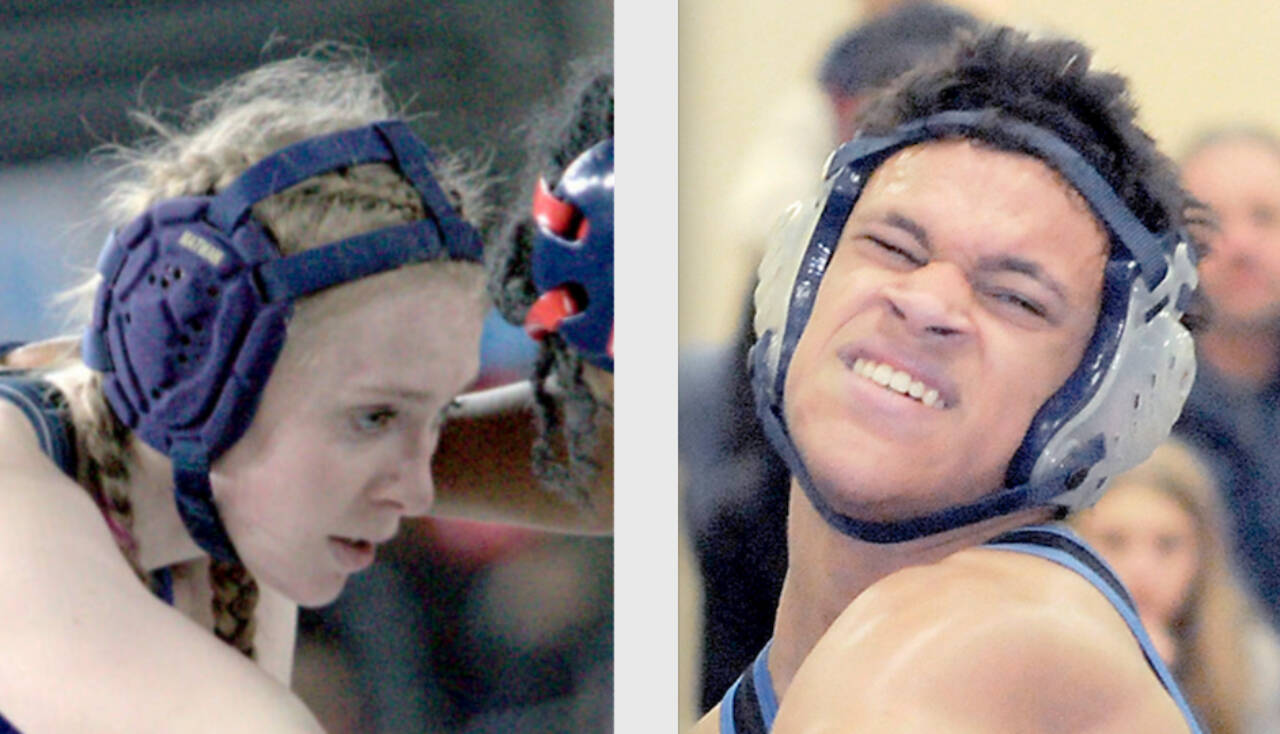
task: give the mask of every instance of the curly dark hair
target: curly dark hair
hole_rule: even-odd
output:
[[[599,56],[576,63],[558,98],[529,122],[528,160],[518,182],[521,198],[488,252],[489,293],[506,321],[520,326],[538,294],[532,280],[531,257],[535,225],[527,204],[540,177],[553,189],[570,163],[591,146],[613,136],[614,108],[612,57]],[[589,496],[586,488],[601,470],[594,458],[596,416],[599,411],[613,409],[595,399],[583,379],[584,360],[557,334],[551,333],[541,343],[532,378],[539,432],[532,449],[534,467],[549,489],[578,502]],[[547,378],[554,375],[560,393],[553,395],[546,388]],[[557,433],[565,439],[563,451],[558,450]]]
[[[1136,124],[1136,109],[1125,79],[1118,74],[1090,69],[1091,50],[1077,41],[1062,39],[1031,39],[1027,34],[1005,27],[993,27],[977,35],[963,33],[952,51],[901,76],[870,104],[862,121],[866,134],[884,134],[904,123],[944,111],[994,109],[995,117],[1025,121],[1054,133],[1082,155],[1151,231],[1159,232],[1205,221],[1206,209],[1182,189],[1175,164],[1157,149],[1153,139]],[[974,131],[971,136],[1000,149],[1037,155],[1006,136],[994,124],[990,129]]]

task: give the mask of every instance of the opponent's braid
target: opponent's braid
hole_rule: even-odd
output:
[[[514,210],[522,213],[508,222],[495,246],[489,249],[490,294],[501,314],[512,324],[522,324],[538,293],[533,281],[531,258],[535,229],[527,204],[540,177],[553,189],[569,164],[587,149],[613,135],[613,81],[610,58],[601,57],[576,65],[560,104],[539,114],[530,125],[532,144],[522,181],[524,188]],[[601,468],[593,458],[597,442],[595,425],[611,407],[596,400],[583,380],[583,359],[556,333],[541,341],[533,378],[538,435],[532,448],[534,469],[550,489],[576,502],[584,502],[590,495],[587,489]],[[553,376],[559,392],[548,393],[548,381]],[[558,452],[554,446],[557,436],[564,440],[564,452]]]

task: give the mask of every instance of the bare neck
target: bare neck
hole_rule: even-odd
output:
[[[788,524],[788,569],[779,601],[769,662],[769,669],[777,694],[781,697],[803,661],[838,616],[871,585],[903,568],[934,563],[961,550],[977,546],[1009,530],[1046,519],[1052,514],[1048,508],[1036,507],[924,538],[893,544],[870,543],[846,536],[830,526],[817,512],[793,479],[791,489]]]
[[[131,436],[124,457],[129,473],[129,497],[132,514],[131,533],[138,547],[138,561],[143,570],[150,571],[200,557],[203,553],[190,537],[178,513],[173,494],[172,464],[167,457]],[[86,430],[91,423],[87,395],[89,373],[80,367],[51,373],[48,377],[68,398],[76,431]]]
[[[1280,367],[1280,328],[1232,328],[1224,325],[1204,331],[1196,337],[1200,356],[1217,371],[1231,381],[1252,390],[1258,390],[1266,386],[1275,376]]]

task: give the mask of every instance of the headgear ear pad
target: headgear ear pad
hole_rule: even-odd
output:
[[[217,515],[207,477],[209,464],[239,439],[247,429],[283,344],[294,299],[318,290],[411,263],[443,258],[482,261],[481,243],[475,231],[453,211],[429,171],[430,154],[402,122],[392,121],[314,138],[292,145],[260,161],[217,196],[162,200],[108,239],[97,266],[103,278],[83,350],[86,364],[103,373],[103,393],[119,418],[149,445],[172,458],[179,509],[195,539],[216,558],[235,559],[235,553]],[[374,231],[287,257],[281,256],[270,234],[249,214],[253,204],[308,178],[345,166],[384,161],[397,167],[421,194],[428,219]]]
[[[571,288],[575,295],[577,311],[568,315],[556,325],[556,330],[590,362],[609,371],[613,370],[614,273],[614,142],[611,138],[594,145],[580,155],[568,166],[552,193],[540,188],[534,199],[534,213],[537,226],[531,257],[532,278],[540,295],[560,288]]]

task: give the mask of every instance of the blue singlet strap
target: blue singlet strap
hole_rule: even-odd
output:
[[[770,730],[776,717],[778,709],[778,700],[767,665],[769,652],[772,644],[771,638],[758,655],[752,666],[752,674],[756,695],[759,705],[761,716],[764,722],[766,730]]]
[[[1171,673],[1160,657],[1141,622],[1131,598],[1109,566],[1082,540],[1063,527],[1050,525],[1039,525],[1012,531],[990,541],[983,547],[1024,553],[1043,558],[1074,571],[1097,588],[1118,612],[1138,642],[1149,665],[1182,713],[1192,734],[1202,734],[1202,730]]]
[[[750,668],[741,675],[728,690],[722,700],[719,717],[721,734],[766,734],[772,727],[778,711],[777,697],[767,665],[768,655],[773,640],[769,640],[757,656]]]

